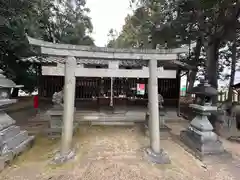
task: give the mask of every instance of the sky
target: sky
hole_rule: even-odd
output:
[[[111,28],[115,29],[118,33],[121,31],[122,27],[125,23],[125,16],[133,11],[130,8],[129,0],[86,0],[87,4],[86,5],[91,11],[89,15],[91,17],[93,26],[93,32],[92,37],[94,38],[95,42],[96,45],[102,47],[106,45],[107,45],[109,39],[108,37],[108,33]]]
[[[117,32],[121,32],[122,27],[125,23],[125,18],[127,15],[132,13],[132,9],[130,7],[129,0],[87,0],[87,2],[86,6],[91,9],[89,15],[92,21],[93,27],[93,32],[91,36],[93,37],[97,46],[102,47],[106,46],[108,42],[109,38],[108,37],[109,30],[112,29],[116,30]],[[235,79],[235,83],[240,82],[240,72],[237,72],[236,75]],[[186,77],[181,78],[181,86],[184,87],[186,83]],[[224,82],[219,82],[220,87],[221,86],[225,86],[229,83],[226,81]]]

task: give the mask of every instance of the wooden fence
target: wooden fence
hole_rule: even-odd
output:
[[[226,101],[228,98],[228,91],[219,91],[218,96],[218,102],[220,103]],[[232,97],[232,101],[235,102],[240,102],[240,93],[239,93],[235,91],[234,90]],[[186,95],[186,93],[182,91],[181,92],[181,97],[185,97]],[[190,95],[194,98],[195,96],[194,94]]]
[[[218,95],[218,100],[219,102],[223,102],[227,100],[228,98],[228,92],[226,91],[220,91]],[[232,101],[235,102],[240,102],[240,93],[238,93],[235,91],[234,90],[232,97]]]

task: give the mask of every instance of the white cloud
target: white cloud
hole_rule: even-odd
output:
[[[112,28],[116,30],[119,32],[121,31],[122,27],[125,23],[125,17],[132,11],[130,8],[129,0],[87,0],[87,6],[91,11],[89,15],[92,19],[93,27],[93,32],[92,37],[94,38],[96,46],[104,46],[107,44],[108,40],[108,36],[107,36],[110,29]]]

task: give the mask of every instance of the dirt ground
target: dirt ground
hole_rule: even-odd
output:
[[[234,154],[234,158],[226,162],[220,162],[213,164],[204,164],[195,158],[184,149],[176,138],[179,134],[180,130],[184,128],[187,124],[173,124],[168,125],[172,127],[172,135],[165,139],[161,140],[161,146],[168,154],[171,160],[171,164],[167,165],[156,165],[148,162],[144,156],[143,149],[149,145],[149,138],[145,136],[140,126],[130,127],[117,127],[81,126],[74,137],[74,146],[76,153],[76,157],[71,161],[62,165],[56,165],[52,164],[52,159],[57,152],[60,144],[59,140],[50,140],[45,137],[38,136],[33,147],[19,157],[8,167],[0,173],[0,180],[89,180],[124,180],[128,179],[135,180],[212,180],[237,180],[240,168],[237,163],[240,156],[238,152],[240,148],[240,144],[233,144],[224,140],[224,146],[226,145],[227,150]],[[27,119],[27,113],[22,112],[21,117]]]
[[[142,131],[140,127],[89,127],[85,126],[80,128],[74,138],[74,146],[76,149],[76,155],[75,159],[63,165],[59,166],[53,165],[51,160],[58,150],[59,142],[55,140],[50,140],[40,137],[37,138],[34,147],[16,159],[11,166],[5,169],[0,175],[1,179],[8,180],[36,180],[34,179],[43,180],[70,180],[103,180],[107,179],[122,180],[128,179],[135,180],[145,179],[152,180],[158,179],[165,180],[229,180],[236,179],[227,165],[223,164],[219,164],[212,166],[206,166],[189,154],[179,145],[171,139],[162,140],[161,145],[171,158],[171,164],[167,165],[155,165],[147,161],[144,157],[143,148],[147,146],[149,141]]]

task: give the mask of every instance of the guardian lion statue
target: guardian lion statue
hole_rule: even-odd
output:
[[[60,90],[62,91],[56,92],[54,93],[52,97],[52,101],[54,105],[54,107],[63,107],[63,102],[64,90]]]

